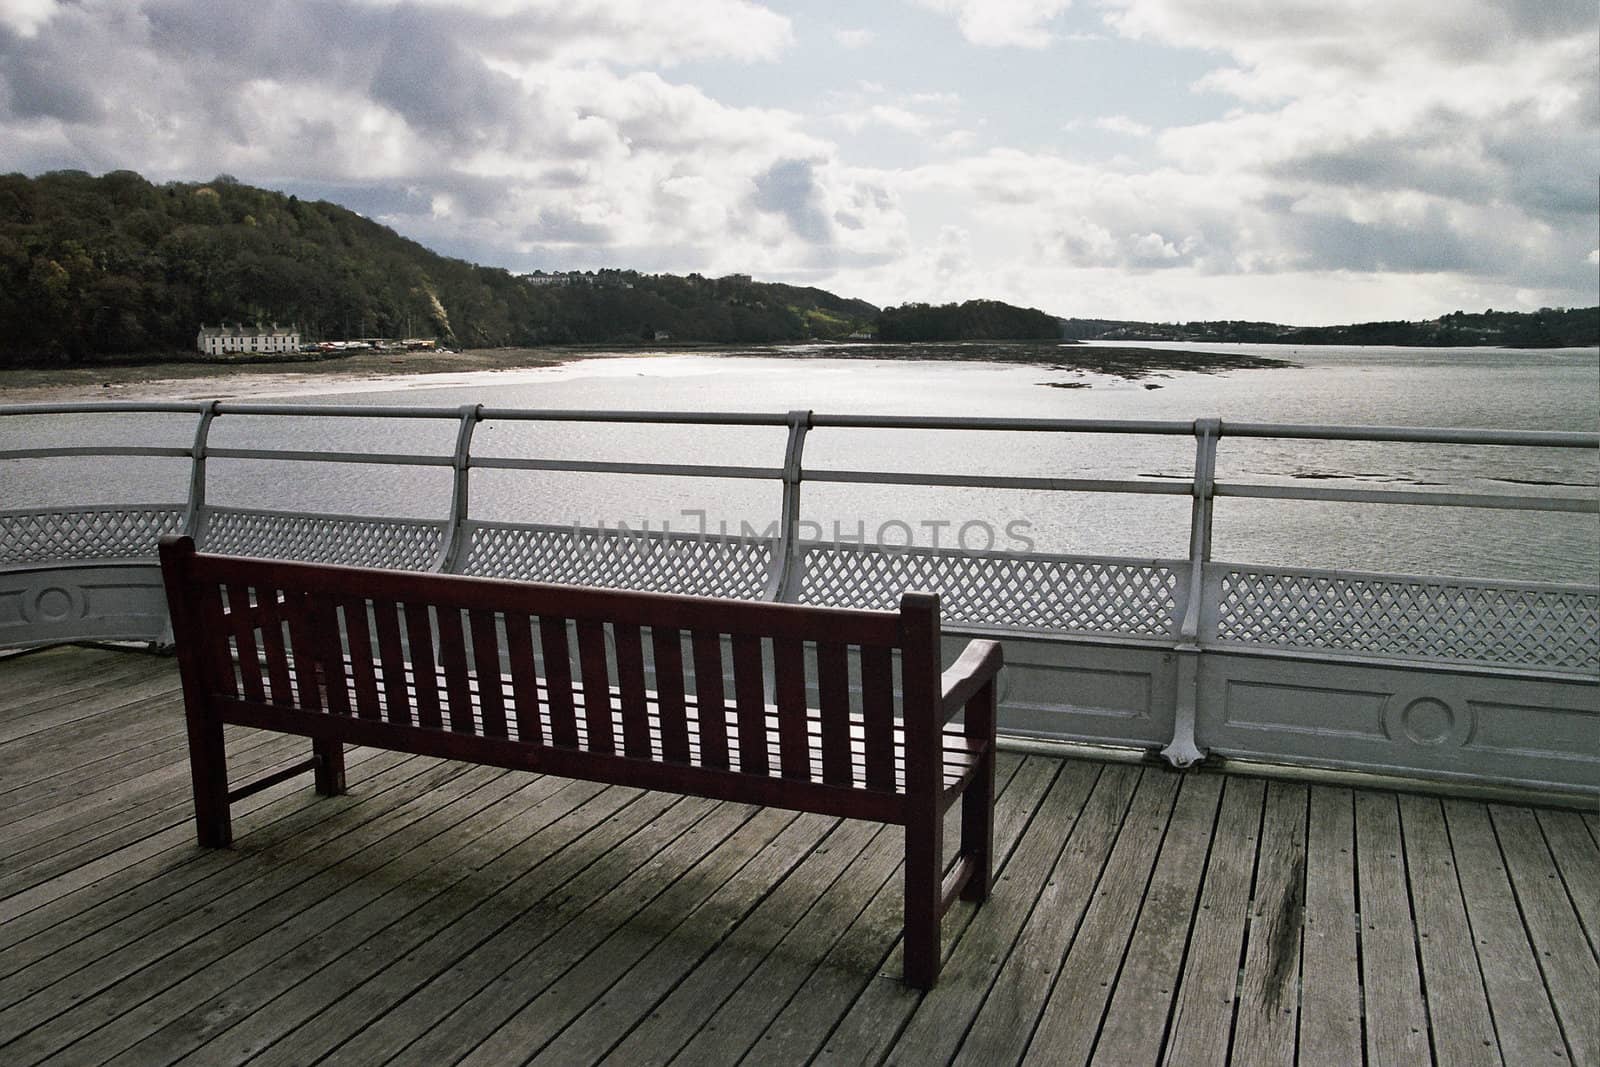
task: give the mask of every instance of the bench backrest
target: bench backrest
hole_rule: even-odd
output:
[[[210,700],[337,715],[512,741],[894,792],[933,783],[938,772],[939,600],[930,594],[905,594],[897,613],[816,608],[198,554],[190,538],[168,538],[160,545],[176,640]]]

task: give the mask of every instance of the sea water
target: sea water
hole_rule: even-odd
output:
[[[1007,351],[984,345],[982,362],[962,362],[960,347],[859,350],[863,358],[839,358],[842,349],[799,345],[745,353],[684,351],[580,360],[557,367],[337,385],[283,400],[381,406],[738,411],[1185,421],[1213,417],[1235,422],[1592,431],[1600,427],[1600,357],[1594,349],[1530,350],[1147,345],[1287,360],[1289,367],[1211,372],[1171,369],[1133,378],[1078,370],[1070,347],[1030,345]],[[1588,515],[1222,497],[1216,503],[1212,558],[1242,563],[1591,583],[1600,575],[1600,520]],[[1189,504],[1187,497],[827,483],[813,476],[800,491],[807,536],[966,548],[1170,558],[1187,555]],[[1223,483],[1593,497],[1600,472],[1595,451],[1228,438],[1219,446],[1217,478]],[[1182,483],[1192,476],[1195,442],[1187,436],[821,429],[811,431],[803,454],[807,471],[890,471],[1119,479],[1145,484]],[[779,514],[781,493],[773,480],[476,470],[471,483],[471,514],[486,520],[718,532],[766,531]],[[474,434],[474,456],[782,467],[784,429],[490,421]],[[341,464],[295,465],[254,460],[212,460],[207,499],[217,505],[432,518],[448,508],[448,470]],[[218,419],[211,446],[321,448],[449,455],[456,428],[448,422],[284,420],[238,416]],[[51,461],[48,475],[40,465],[8,464],[5,508],[31,505],[169,499],[186,481],[186,464],[131,461],[111,480],[106,466]],[[70,416],[55,425],[77,444],[90,431],[86,417]]]

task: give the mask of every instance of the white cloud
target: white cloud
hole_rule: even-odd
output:
[[[1155,131],[1149,125],[1139,122],[1125,115],[1112,115],[1088,119],[1073,119],[1064,124],[1064,128],[1071,130],[1086,128],[1092,128],[1134,138],[1147,138]]]
[[[1071,6],[1071,0],[912,0],[919,5],[954,17],[964,37],[971,43],[986,46],[1009,46],[1041,48],[1051,43],[1054,37],[1048,27],[1050,21]]]
[[[0,0],[0,25],[8,28],[22,37],[30,38],[36,35],[40,27],[56,13],[57,5],[55,0]]]
[[[1591,0],[1233,0],[1102,0],[1128,63],[1165,61],[1174,49],[1208,49],[1213,62],[1184,106],[1214,117],[1176,126],[1158,94],[1119,104],[1134,114],[1044,117],[1032,126],[981,111],[990,97],[1016,108],[1020,86],[973,85],[962,71],[975,46],[1060,44],[1063,0],[914,0],[953,19],[967,43],[941,33],[914,80],[890,65],[844,90],[827,77],[860,61],[839,51],[887,37],[883,28],[823,30],[821,51],[764,83],[766,107],[740,103],[738,65],[789,57],[797,38],[778,6],[735,0],[664,4],[651,0],[288,0],[218,9],[204,0],[0,0],[0,170],[136,168],[160,180],[217,174],[336,199],[446,252],[515,269],[614,266],[793,279],[882,302],[996,297],[1064,313],[1142,317],[1255,317],[1314,321],[1426,314],[1456,307],[1591,303],[1595,287],[1594,174],[1600,170],[1600,86],[1595,83],[1597,19]],[[1130,155],[1101,160],[1065,156],[1048,146],[1063,127],[1115,133]],[[720,96],[681,71],[719,71]],[[1047,70],[1057,56],[1013,56],[1031,71]]]

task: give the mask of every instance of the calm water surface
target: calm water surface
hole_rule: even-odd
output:
[[[757,411],[1180,420],[1208,417],[1257,422],[1588,430],[1600,429],[1600,362],[1594,349],[1549,351],[1285,348],[1247,345],[1205,348],[1291,359],[1295,367],[1207,373],[1175,371],[1135,380],[1074,371],[1064,348],[1060,360],[1029,363],[862,359],[780,357],[690,353],[585,360],[555,368],[379,382],[292,400],[370,405]],[[1213,558],[1244,562],[1593,583],[1600,572],[1600,526],[1595,517],[1420,507],[1221,499]],[[804,510],[824,536],[866,537],[948,544],[965,522],[974,548],[990,530],[996,547],[1160,557],[1186,555],[1188,506],[1186,498],[810,484],[803,491]],[[1217,476],[1223,481],[1595,496],[1599,476],[1594,452],[1223,439]],[[981,473],[1186,480],[1193,463],[1193,439],[1084,435],[816,430],[807,438],[807,468]],[[775,483],[688,478],[479,471],[473,477],[473,515],[487,519],[680,528],[766,526],[779,512]],[[210,500],[219,504],[432,517],[448,503],[445,471],[325,464],[288,471],[283,463],[213,461]],[[782,429],[536,425],[490,421],[476,432],[474,454],[781,466],[784,442]],[[5,466],[7,506],[181,498],[185,464],[138,460],[109,478],[103,461]],[[288,441],[283,420],[219,419],[213,446],[279,446],[450,453],[453,425],[366,419],[358,425],[298,419]],[[29,440],[65,434],[78,444],[98,433],[187,441],[191,417],[155,427],[150,420],[97,429],[83,419],[30,430]]]

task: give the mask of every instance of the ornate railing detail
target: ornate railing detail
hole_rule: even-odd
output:
[[[207,511],[196,542],[207,551],[228,554],[411,570],[428,570],[433,566],[443,542],[444,524],[415,520],[288,514],[254,510],[216,508]]]
[[[1353,653],[1388,657],[1590,671],[1600,670],[1600,594],[1559,588],[1519,587],[1453,580],[1277,571],[1236,568],[1222,574],[1216,640],[1253,646]]]
[[[65,560],[152,560],[159,537],[182,530],[185,510],[180,506],[115,506],[0,513],[0,565],[52,564]]]
[[[1179,563],[1033,557],[992,557],[947,551],[830,546],[809,548],[803,556],[803,574],[798,599],[800,603],[887,610],[908,587],[940,593],[942,614],[948,623],[1065,633],[1170,638],[1179,614]]]
[[[469,522],[470,546],[460,573],[535,581],[743,599],[760,599],[768,584],[773,558],[773,543],[767,540],[702,537],[658,532]]]

